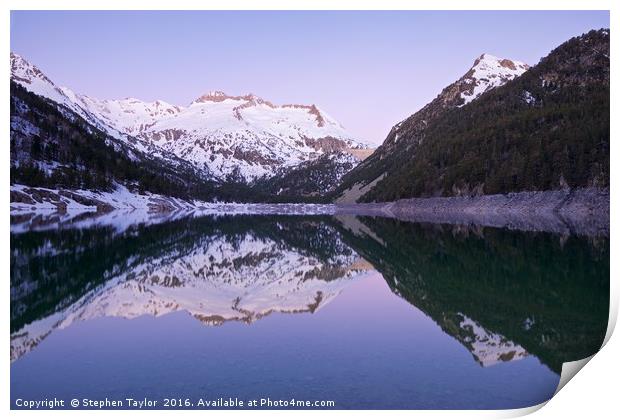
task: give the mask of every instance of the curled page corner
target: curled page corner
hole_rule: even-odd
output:
[[[516,409],[503,410],[498,412],[498,416],[495,418],[500,418],[507,419],[512,418],[523,417],[531,414],[538,411],[550,401],[548,400],[533,406]]]
[[[606,334],[601,347],[602,348],[607,344],[612,334],[615,329],[618,316],[618,299],[613,299],[613,296],[617,296],[617,294],[613,293],[615,286],[614,288],[613,282],[610,282],[610,290],[612,298],[610,299],[609,314],[608,324]]]
[[[554,396],[587,364],[596,354],[596,353],[588,357],[579,360],[563,363],[559,382],[555,392]],[[605,337],[601,345],[601,349],[607,344],[615,329],[618,316],[618,300],[611,299],[610,301],[608,325]]]
[[[595,355],[590,356],[579,360],[568,362],[563,363],[561,373],[560,380],[556,389],[554,396],[582,369]]]

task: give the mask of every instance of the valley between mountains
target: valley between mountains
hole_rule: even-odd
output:
[[[355,138],[318,104],[277,104],[251,93],[238,95],[215,91],[199,95],[188,105],[173,105],[160,100],[148,103],[134,98],[116,100],[94,98],[56,84],[40,68],[16,53],[11,53],[11,214],[40,212],[105,211],[122,208],[138,208],[156,212],[213,206],[218,203],[301,203],[330,205],[333,213],[337,207],[368,208],[405,214],[455,214],[563,213],[570,216],[609,220],[610,77],[609,68],[609,29],[599,29],[568,40],[534,65],[483,54],[473,60],[473,65],[462,77],[443,89],[433,101],[394,126],[376,150]],[[416,95],[403,87],[402,95]]]

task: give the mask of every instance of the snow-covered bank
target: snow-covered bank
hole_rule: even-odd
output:
[[[162,211],[180,209],[196,208],[210,204],[197,201],[189,201],[149,193],[141,194],[128,190],[125,186],[117,185],[115,190],[110,192],[104,191],[78,190],[55,189],[36,187],[31,187],[23,185],[11,185],[11,212],[47,211],[68,212],[92,211],[105,212],[115,209],[148,209],[152,211]]]
[[[113,210],[129,209],[136,210],[147,210],[152,213],[197,210],[231,214],[250,214],[254,213],[277,214],[333,214],[335,206],[330,204],[288,203],[236,203],[208,202],[197,200],[187,200],[150,193],[141,194],[129,191],[125,186],[117,185],[115,191],[110,192],[102,191],[53,189],[20,185],[11,185],[11,213],[36,212],[44,213],[57,212],[97,212],[104,213]]]
[[[182,217],[193,217],[205,215],[240,215],[244,214],[303,215],[330,215],[336,212],[335,206],[330,204],[300,204],[234,203],[208,202],[196,200],[186,200],[149,193],[144,194],[134,193],[119,184],[114,192],[107,192],[84,190],[70,190],[30,187],[23,185],[11,185],[11,228],[12,232],[53,229],[62,226],[67,227],[94,226],[112,226],[120,232],[132,225],[144,223],[159,223],[178,219]]]

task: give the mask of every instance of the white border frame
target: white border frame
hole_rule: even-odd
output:
[[[6,61],[10,51],[10,10],[350,10],[610,10],[611,57],[617,57],[618,49],[614,40],[618,20],[616,11],[620,6],[620,2],[608,0],[555,0],[528,0],[499,2],[486,0],[432,0],[410,1],[388,0],[375,1],[367,0],[289,0],[214,0],[202,3],[190,0],[178,0],[167,2],[163,0],[135,1],[130,4],[127,0],[91,0],[87,2],[76,0],[7,0],[2,18],[4,30],[0,31],[0,45]],[[610,321],[603,350],[592,359],[591,365],[547,404],[517,410],[477,411],[328,411],[249,411],[244,414],[260,419],[291,418],[309,419],[318,415],[327,418],[345,417],[368,418],[379,415],[394,418],[469,418],[473,419],[517,417],[537,411],[544,406],[549,406],[535,414],[539,418],[583,418],[586,414],[597,418],[610,418],[609,413],[618,412],[619,406],[615,389],[618,383],[619,364],[616,355],[620,354],[620,346],[617,338],[609,341],[617,320],[618,308],[618,251],[611,245]],[[217,417],[226,419],[244,415],[239,411],[116,411],[112,413],[105,411],[64,410],[60,411],[11,411],[10,416],[18,418],[44,417],[53,419],[82,418],[86,415],[95,419],[106,419],[112,415],[119,418],[163,418],[182,415],[191,418]],[[9,92],[10,66],[5,60],[5,83],[0,84],[3,100],[0,105],[4,116],[1,121],[1,133],[5,133],[1,148],[4,165],[0,165],[0,187],[5,200],[9,197],[9,146]],[[10,349],[9,281],[10,277],[10,245],[6,239],[1,244],[6,285],[2,287],[2,298],[6,305],[2,315],[6,352]],[[8,353],[1,362],[0,381],[0,404],[7,412],[10,407],[10,360]],[[614,163],[620,163],[617,149],[611,146],[611,221],[617,215],[615,187],[618,183]],[[618,82],[611,83],[611,115],[615,115],[619,94]],[[2,208],[4,215],[4,238],[9,237],[9,203]],[[611,138],[617,138],[618,124],[611,118]],[[617,68],[612,62],[612,80],[619,81]],[[611,222],[610,238],[615,236],[615,224]]]

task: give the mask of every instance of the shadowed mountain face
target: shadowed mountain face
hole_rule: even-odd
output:
[[[314,313],[356,282],[356,275],[376,270],[383,276],[391,291],[432,318],[442,331],[462,344],[482,367],[534,356],[558,374],[563,362],[583,358],[598,350],[606,332],[609,297],[609,244],[607,239],[557,236],[549,234],[417,224],[382,218],[346,216],[222,216],[179,219],[163,223],[21,232],[11,234],[11,356],[13,361],[31,351],[54,330],[68,328],[76,322],[105,317],[135,318],[143,315],[158,316],[184,311],[207,326],[218,326],[228,321],[241,321],[250,324],[270,314]]]

